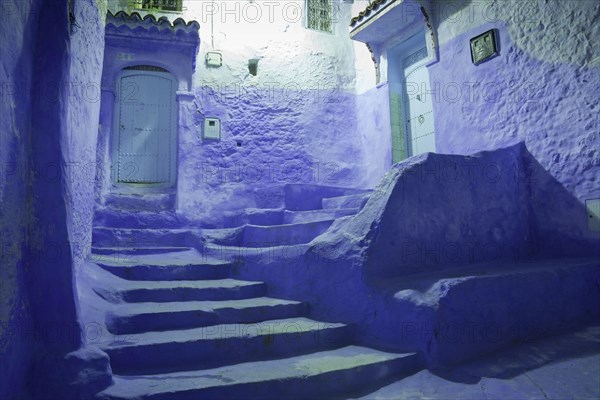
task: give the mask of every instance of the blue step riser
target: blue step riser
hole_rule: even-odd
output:
[[[134,212],[129,213],[125,212],[121,213],[99,211],[95,215],[93,225],[97,227],[139,228],[154,228],[158,227],[165,228],[181,228],[185,224],[183,222],[171,217],[169,218],[153,215],[141,215]]]
[[[408,357],[340,371],[335,371],[314,376],[274,381],[232,385],[223,387],[201,389],[179,392],[175,395],[171,393],[147,396],[146,400],[201,400],[206,399],[235,400],[292,400],[356,398],[358,390],[362,394],[366,394],[381,387],[394,382],[419,370],[419,365],[415,357]],[[100,400],[118,400],[114,397],[104,397]]]
[[[284,357],[340,347],[349,344],[352,335],[348,327],[339,328],[324,332],[308,332],[299,334],[291,327],[289,333],[267,336],[236,338],[227,338],[228,331],[220,333],[221,339],[181,343],[170,343],[121,349],[104,349],[110,356],[113,373],[123,375],[133,375],[163,373],[216,367],[243,362],[267,360],[280,357]],[[249,328],[246,332],[251,332],[253,328]]]
[[[103,255],[114,255],[116,259],[127,259],[127,257],[121,257],[119,256],[136,255],[161,254],[179,252],[183,251],[187,251],[191,249],[190,247],[182,247],[178,248],[174,247],[167,247],[163,248],[159,247],[151,248],[137,248],[119,247],[117,246],[113,248],[106,247],[102,247],[92,248],[92,254]]]
[[[167,302],[190,301],[211,301],[244,299],[263,296],[266,292],[266,285],[261,283],[256,285],[246,286],[234,289],[226,288],[203,289],[185,288],[161,289],[139,289],[120,292],[120,298],[124,301],[129,303],[146,302]]]
[[[139,230],[133,231],[114,229],[101,229],[95,228],[92,233],[92,246],[95,247],[185,247],[192,247],[196,242],[195,238],[190,233],[185,231],[181,232],[157,231],[153,230]]]
[[[106,320],[108,331],[116,335],[121,335],[139,333],[153,331],[158,331],[182,329],[186,329],[217,324],[218,318],[216,314],[209,312],[197,310],[192,311],[172,312],[145,314],[123,317],[116,317],[109,315]]]
[[[283,223],[282,218],[283,220],[283,211],[277,211],[273,212],[267,212],[258,214],[258,213],[248,215],[248,220],[249,224],[262,226],[266,226],[277,225]]]
[[[275,227],[264,229],[248,227],[244,230],[244,235],[241,242],[241,247],[266,247],[290,245],[308,243],[315,238],[327,230],[331,224],[331,221],[323,221],[325,222],[314,223],[307,225],[295,225],[283,226],[279,229]]]
[[[175,204],[175,195],[145,195],[141,197],[129,196],[110,196],[106,200],[106,206],[116,210],[128,210],[133,212],[141,210],[145,210],[152,211],[173,209]]]
[[[235,215],[226,216],[224,219],[224,226],[228,228],[239,227],[247,224],[265,226],[278,225],[283,223],[283,210],[268,210],[266,209],[259,212],[254,211],[252,212],[245,212]]]
[[[203,255],[208,258],[215,259],[225,262],[236,263],[241,263],[250,266],[265,262],[272,262],[275,260],[292,260],[304,253],[308,249],[308,245],[302,244],[288,246],[278,247],[274,244],[263,248],[255,247],[235,248],[218,245],[213,245],[205,247],[203,251]]]
[[[357,195],[353,196],[334,198],[324,198],[322,201],[322,209],[330,209],[353,208],[361,208],[366,203],[368,195]]]
[[[238,246],[255,248],[302,244],[308,243],[328,229],[333,221],[329,220],[306,224],[274,226],[246,226],[241,230],[226,237],[222,237],[208,238],[211,243],[226,246]]]
[[[162,331],[195,328],[219,324],[238,323],[253,323],[270,320],[299,317],[305,314],[306,308],[303,304],[291,304],[287,305],[255,307],[243,310],[229,309],[218,310],[214,312],[198,310],[145,314],[123,317],[108,317],[107,326],[110,332],[118,335],[139,333],[151,331]]]
[[[303,223],[307,223],[325,220],[330,220],[335,219],[346,216],[356,214],[357,210],[341,210],[324,211],[320,212],[285,212],[282,223],[287,224]]]
[[[351,195],[368,192],[367,190],[354,189],[316,185],[306,184],[291,184],[258,189],[255,193],[255,200],[258,207],[265,208],[276,208],[283,207],[289,210],[294,210],[298,211],[303,210],[320,209],[322,198]]]
[[[208,280],[223,279],[229,277],[231,269],[231,265],[227,264],[221,265],[197,265],[175,266],[168,266],[164,267],[158,266],[148,266],[142,265],[122,267],[109,266],[102,264],[98,264],[104,269],[118,276],[127,280],[146,281],[165,280],[169,281],[184,280]]]
[[[250,226],[246,227],[243,234],[241,245],[244,247],[268,247],[284,245],[290,245],[308,243],[328,229],[333,221],[324,221],[303,225],[297,225],[275,226],[267,228],[258,228]]]

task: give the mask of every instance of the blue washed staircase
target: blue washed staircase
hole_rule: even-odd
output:
[[[116,201],[96,214],[92,261],[106,273],[112,274],[113,285],[94,287],[95,292],[110,304],[105,317],[106,329],[115,337],[99,346],[109,355],[114,376],[113,385],[97,395],[98,399],[229,399],[337,398],[378,388],[417,369],[420,362],[416,353],[397,354],[354,345],[353,327],[342,323],[318,321],[311,318],[310,304],[269,297],[265,283],[230,278],[237,261],[228,257],[209,257],[193,248],[201,240],[205,249],[224,248],[234,253],[244,248],[258,249],[273,246],[305,245],[325,231],[335,219],[357,213],[365,202],[369,192],[329,189],[318,199],[314,195],[319,189],[296,187],[278,197],[265,194],[265,201],[258,201],[259,208],[248,209],[225,216],[224,228],[195,230],[182,225],[184,221],[165,210],[156,213],[133,210],[140,201],[127,200],[121,210]],[[299,200],[303,196],[308,199],[306,203]]]

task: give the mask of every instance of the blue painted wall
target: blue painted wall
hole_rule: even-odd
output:
[[[582,201],[600,197],[598,181],[600,168],[600,126],[598,116],[598,93],[600,89],[600,67],[592,63],[591,56],[583,60],[543,60],[515,44],[505,22],[493,22],[471,29],[442,45],[440,49],[440,62],[430,67],[432,88],[439,89],[435,107],[437,150],[443,153],[463,154],[497,147],[523,140],[541,165]],[[500,55],[476,67],[472,62],[469,49],[469,39],[489,29],[496,29],[500,45]],[[544,40],[551,43],[559,38],[550,38],[558,33],[550,30]],[[582,2],[583,9],[592,3]],[[594,35],[593,26],[587,34]],[[589,7],[589,13],[599,12]]]
[[[0,30],[0,79],[2,83],[0,107],[0,156],[1,168],[0,191],[0,244],[1,248],[0,277],[0,354],[4,367],[0,369],[0,398],[18,398],[25,385],[26,375],[33,362],[33,317],[29,299],[30,289],[26,287],[28,276],[26,265],[27,248],[24,242],[28,232],[31,204],[28,200],[28,188],[26,174],[29,169],[31,147],[29,140],[31,129],[32,101],[26,90],[34,85],[32,76],[35,42],[35,32],[39,17],[40,1],[25,1],[9,3],[2,2]]]
[[[95,148],[99,102],[93,98],[94,86],[99,93],[103,27],[98,4],[93,0],[81,0],[74,3],[79,30],[70,28],[67,0],[41,1],[2,2],[2,21],[0,33],[2,100],[0,106],[2,178],[0,185],[3,205],[1,217],[2,265],[0,272],[2,284],[1,358],[11,368],[2,368],[0,397],[16,399],[28,393],[39,397],[64,397],[77,387],[91,383],[78,376],[80,368],[90,359],[102,359],[102,355],[89,350],[80,350],[85,341],[77,313],[75,271],[85,257],[90,238],[94,169],[88,167],[95,162]]]
[[[262,88],[247,88],[237,95],[228,96],[209,87],[196,88],[195,102],[185,109],[180,130],[180,154],[178,198],[178,209],[191,219],[204,221],[205,226],[222,224],[222,213],[226,211],[255,206],[254,191],[263,187],[297,183],[354,187],[363,185],[360,161],[362,157],[361,142],[357,139],[354,112],[355,97],[353,93],[340,90],[323,90],[314,93],[307,88],[301,91],[291,91],[278,87],[272,88],[273,98]],[[220,141],[200,140],[200,134],[204,115],[220,117],[225,137]]]

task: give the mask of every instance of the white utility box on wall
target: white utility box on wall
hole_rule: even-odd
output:
[[[213,117],[206,117],[204,120],[203,139],[214,140],[221,140],[221,128],[220,119]]]

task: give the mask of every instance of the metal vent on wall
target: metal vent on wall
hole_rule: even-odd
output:
[[[132,70],[147,71],[162,72],[166,72],[168,73],[169,71],[163,68],[155,66],[145,65],[137,65],[135,66],[130,66],[123,69],[126,70]]]

